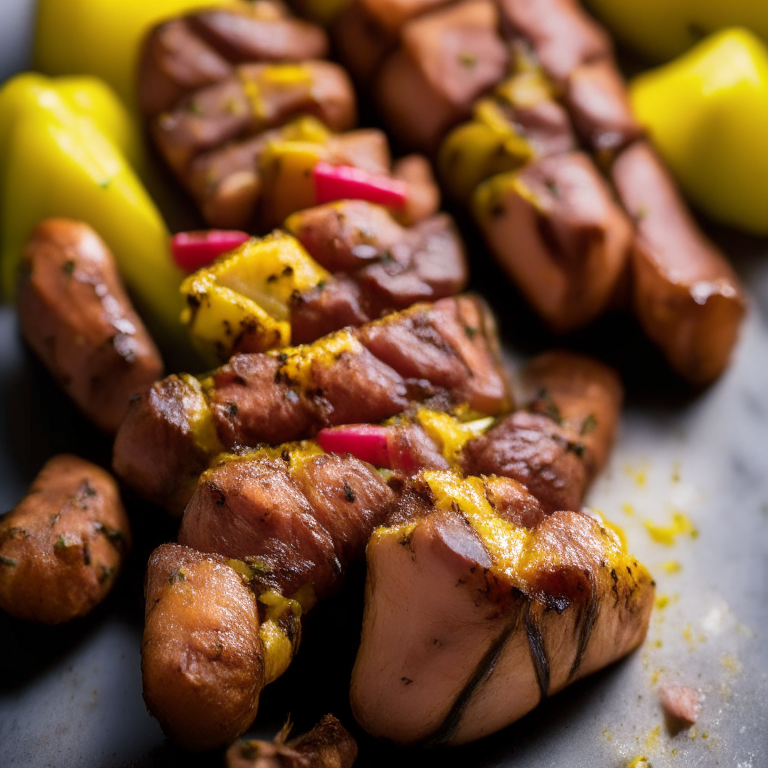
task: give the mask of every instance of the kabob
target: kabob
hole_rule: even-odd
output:
[[[456,3],[439,0],[354,0],[334,5],[335,13],[325,15],[341,57],[361,86],[371,93],[388,128],[406,146],[433,154],[447,189],[470,208],[495,258],[544,321],[558,333],[578,329],[615,306],[630,306],[646,334],[657,345],[673,369],[696,386],[714,381],[728,365],[746,307],[744,290],[722,251],[700,231],[668,172],[647,141],[632,111],[607,33],[584,12],[577,0],[468,0]],[[309,14],[318,9],[314,2],[297,2]]]

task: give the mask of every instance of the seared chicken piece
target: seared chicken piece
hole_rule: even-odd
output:
[[[610,189],[588,156],[580,152],[542,158],[531,163],[518,172],[499,175],[488,180],[477,189],[474,199],[475,216],[497,261],[516,283],[540,316],[556,331],[564,332],[583,327],[603,312],[613,299],[625,271],[632,239],[632,225],[614,200]]]
[[[333,715],[326,715],[309,733],[290,741],[286,741],[290,728],[284,729],[273,742],[251,740],[237,742],[230,747],[226,754],[227,768],[352,768],[357,756],[357,745],[354,739],[338,720]]]
[[[728,365],[746,309],[746,297],[741,283],[721,251],[703,235],[688,211],[668,172],[650,146],[644,142],[638,142],[624,151],[614,163],[611,173],[620,199],[636,223],[636,232],[632,250],[633,296],[634,307],[643,328],[653,342],[659,346],[672,368],[694,385],[705,385],[717,378]]]
[[[48,624],[56,624],[86,615],[107,596],[114,584],[131,543],[129,524],[115,481],[107,472],[85,460],[69,455],[59,455],[48,461],[37,476],[25,498],[12,510],[0,519],[0,608],[20,619]]]
[[[168,377],[133,402],[115,441],[113,464],[118,475],[141,495],[178,513],[190,494],[189,480],[222,449],[231,451],[266,443],[275,444],[310,436],[323,427],[347,423],[380,421],[403,411],[412,402],[432,401],[446,406],[466,404],[479,413],[498,414],[510,409],[507,385],[500,363],[494,321],[484,304],[477,298],[463,296],[411,308],[357,328],[344,330],[309,345],[262,354],[240,354],[205,380],[203,388],[193,377]]]
[[[159,721],[165,734],[189,750],[203,750],[227,744],[244,732],[256,716],[261,689],[284,671],[298,646],[300,631],[298,606],[275,595],[260,595],[267,603],[259,602],[250,584],[252,571],[245,563],[199,552],[174,544],[166,544],[156,549],[149,561],[145,587],[146,601],[145,627],[142,645],[142,670],[144,697],[149,710]]]
[[[105,432],[114,434],[126,414],[131,396],[147,389],[162,373],[162,360],[142,321],[134,310],[121,281],[111,253],[95,232],[85,224],[65,219],[48,219],[35,229],[23,253],[17,297],[17,307],[22,334],[60,385],[89,419]]]
[[[557,512],[528,529],[488,502],[481,478],[459,479],[451,473],[425,472],[414,482],[422,497],[420,517],[409,517],[416,505],[411,501],[403,522],[376,530],[368,546],[368,574],[363,632],[351,684],[351,703],[358,722],[372,735],[406,745],[451,745],[465,743],[493,733],[525,715],[544,698],[624,656],[638,646],[646,635],[655,587],[646,569],[626,552],[616,536],[592,517],[578,512]]]
[[[372,530],[385,522],[395,503],[395,494],[371,466],[350,456],[325,454],[312,444],[300,444],[247,454],[241,458],[228,459],[203,474],[185,511],[178,542],[196,549],[246,561],[254,568],[261,591],[272,590],[299,601],[305,611],[337,590],[351,562],[361,558]]]
[[[377,100],[392,132],[407,145],[428,152],[433,152],[446,131],[470,115],[473,101],[504,78],[509,62],[509,52],[498,31],[499,17],[495,4],[490,0],[465,0],[456,5],[408,22],[401,31],[402,45],[384,64],[377,78]]]
[[[152,116],[170,109],[184,97],[197,90],[220,81],[232,73],[234,65],[251,61],[272,62],[292,62],[326,57],[328,50],[327,37],[320,27],[288,16],[274,3],[260,1],[246,7],[203,10],[165,22],[152,29],[142,46],[138,83],[139,106],[145,114]]]

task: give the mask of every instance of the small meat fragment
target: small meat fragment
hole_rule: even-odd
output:
[[[694,724],[697,720],[701,711],[703,696],[697,689],[688,686],[677,684],[668,684],[661,687],[660,692],[661,703],[665,713],[675,725],[680,725],[688,727]]]
[[[333,715],[326,715],[310,732],[294,740],[286,742],[290,726],[286,727],[273,742],[255,741],[240,741],[230,747],[226,755],[227,768],[351,768],[357,757],[357,744],[351,735]]]
[[[105,432],[114,434],[126,414],[131,396],[144,390],[161,375],[163,367],[159,352],[132,306],[123,286],[111,253],[95,232],[85,224],[65,219],[48,219],[36,228],[23,253],[17,303],[22,334],[60,385],[89,419]]]
[[[85,460],[69,455],[59,455],[47,462],[18,506],[0,519],[0,607],[17,618],[48,624],[56,624],[86,615],[105,598],[113,586],[131,542],[129,524],[115,481],[107,472]]]

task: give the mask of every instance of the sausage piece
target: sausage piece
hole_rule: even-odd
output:
[[[18,313],[23,336],[62,387],[87,417],[105,432],[114,433],[125,416],[131,396],[144,390],[161,375],[163,367],[159,352],[132,306],[122,284],[112,256],[99,236],[85,224],[65,219],[48,219],[36,228],[23,253],[18,295]]]
[[[108,473],[87,461],[71,455],[59,455],[47,462],[18,506],[0,520],[0,608],[20,619],[48,624],[58,624],[87,614],[106,597],[113,586],[131,541],[128,519],[124,510],[115,481]]]
[[[265,674],[259,630],[259,618],[255,595],[239,573],[218,555],[208,555],[174,544],[166,544],[156,549],[149,560],[146,583],[146,612],[142,651],[142,671],[145,702],[168,736],[192,750],[204,750],[230,742],[246,730],[255,717]]]
[[[746,310],[746,298],[739,279],[721,251],[703,235],[688,211],[668,172],[649,144],[639,141],[623,152],[612,166],[612,177],[621,201],[636,223],[636,233],[632,249],[633,295],[634,307],[642,327],[653,342],[659,346],[672,368],[694,385],[704,385],[716,379],[727,366]]]

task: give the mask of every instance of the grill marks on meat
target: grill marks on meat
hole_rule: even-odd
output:
[[[499,414],[510,408],[507,383],[501,369],[493,319],[480,299],[464,296],[415,307],[352,330],[345,330],[307,346],[288,349],[281,353],[236,355],[205,382],[205,394],[193,378],[168,377],[132,403],[115,443],[114,468],[136,491],[178,513],[190,495],[189,479],[222,449],[237,450],[265,443],[275,444],[310,436],[323,427],[356,422],[371,423],[391,417],[406,409],[411,402],[432,401],[449,407],[465,403],[480,413]]]
[[[403,744],[459,744],[483,737],[519,719],[549,695],[625,655],[643,642],[653,601],[653,584],[647,570],[623,550],[616,538],[591,517],[577,512],[559,512],[541,519],[525,531],[500,519],[497,510],[436,497],[435,483],[448,482],[444,473],[426,473],[414,483],[422,497],[420,518],[377,530],[368,546],[368,586],[361,644],[352,678],[351,701],[356,720],[371,734]],[[522,554],[504,544],[507,535],[520,540]],[[477,481],[466,480],[480,492]]]
[[[444,214],[432,217],[408,229],[401,226],[383,209],[362,201],[344,201],[307,210],[290,216],[285,226],[324,268],[332,272],[347,272],[347,276],[336,276],[321,287],[295,296],[290,307],[293,343],[305,343],[344,325],[359,325],[394,310],[401,310],[421,301],[432,301],[456,294],[466,286],[468,276],[465,249],[451,218]]]
[[[303,589],[301,603],[307,608],[334,592],[352,561],[360,558],[372,531],[384,522],[395,502],[395,494],[371,466],[354,458],[321,454],[306,455],[300,448],[283,450],[281,456],[257,455],[229,461],[204,473],[185,512],[179,536],[180,543],[201,550],[246,560],[254,570],[262,589],[273,589],[290,598]]]
[[[231,74],[234,65],[248,61],[287,62],[321,58],[327,55],[328,41],[320,27],[286,16],[276,4],[260,2],[247,10],[234,9],[202,11],[168,21],[154,28],[145,41],[142,49],[139,79],[139,104],[145,114],[154,115],[172,108],[180,99],[198,89],[215,83]]]

